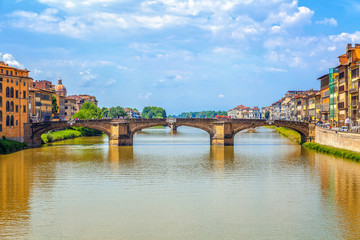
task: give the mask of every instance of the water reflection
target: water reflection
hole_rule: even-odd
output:
[[[28,150],[0,157],[0,239],[49,239],[55,237],[73,239],[105,238],[142,239],[235,239],[241,236],[245,239],[264,238],[271,236],[275,239],[360,239],[360,164],[312,152],[290,142],[270,130],[265,129],[237,134],[236,147],[209,146],[208,134],[179,127],[177,134],[171,135],[170,131],[148,130],[136,135],[134,147],[120,147],[108,146],[106,138],[85,138],[55,143],[48,147]],[[155,143],[146,141],[155,139]]]
[[[313,153],[313,164],[320,174],[321,190],[323,201],[329,203],[329,205],[334,206],[332,209],[338,223],[342,228],[341,237],[345,239],[360,239],[360,164],[355,162],[341,160],[323,155]]]
[[[225,168],[225,165],[232,165],[234,162],[234,146],[220,146],[212,145],[214,146],[210,146],[210,161],[211,161],[214,168],[220,170]]]

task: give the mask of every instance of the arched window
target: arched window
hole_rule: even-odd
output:
[[[14,126],[14,116],[11,116],[10,126]]]
[[[2,83],[0,81],[0,93],[2,93]]]
[[[9,112],[10,110],[10,104],[8,100],[6,103],[6,112]]]
[[[6,118],[6,126],[10,126],[10,117],[8,115]]]
[[[15,88],[11,87],[10,92],[10,97],[13,98],[14,98],[14,89]]]
[[[6,97],[9,97],[10,93],[8,92],[10,91],[8,86],[6,89]]]
[[[14,103],[15,102],[11,101],[10,106],[10,112],[14,112]]]

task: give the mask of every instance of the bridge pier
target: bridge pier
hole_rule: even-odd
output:
[[[213,128],[214,136],[212,136],[210,137],[211,141],[211,145],[231,146],[235,145],[234,144],[234,140],[232,124],[228,122],[217,122],[213,123]]]
[[[129,124],[126,122],[121,122],[119,123],[113,123],[112,122],[110,131],[111,135],[109,138],[109,143],[110,145],[121,146],[132,146],[133,144],[133,136],[131,133]]]

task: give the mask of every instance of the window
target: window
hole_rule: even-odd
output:
[[[1,110],[0,112],[0,122],[2,122],[3,121],[2,112]]]
[[[10,112],[14,112],[14,103],[13,100],[10,104]]]
[[[10,74],[9,73],[7,69],[6,71],[6,75]]]
[[[16,90],[15,95],[16,98],[20,97],[17,95],[19,95],[18,92],[19,94],[18,90]]]
[[[3,73],[3,69],[1,69],[1,73]]]
[[[18,105],[16,105],[16,113],[18,113]]]
[[[0,95],[0,107],[2,107],[2,97]]]
[[[339,87],[339,92],[345,91],[344,90],[344,85],[340,86]]]
[[[344,74],[344,72],[340,72],[339,75],[339,79],[345,78],[344,77],[345,72]]]
[[[15,88],[11,87],[10,92],[10,98],[14,98],[14,89]]]
[[[0,132],[2,132],[2,124],[0,124]]]
[[[10,121],[10,126],[14,126],[14,116],[11,116]]]
[[[24,88],[26,86],[26,82],[24,82],[23,84]]]
[[[351,78],[354,79],[352,78],[357,78],[359,75],[359,68],[355,68],[357,69],[353,69],[351,72]]]
[[[6,103],[6,112],[9,112],[10,110],[10,104],[8,100]]]
[[[13,83],[13,80],[11,80],[11,83]]]
[[[9,97],[10,95],[10,90],[8,86],[6,89],[6,97]]]
[[[13,75],[13,71],[10,71],[10,75]]]
[[[18,120],[16,120],[16,126],[18,126]]]
[[[6,118],[6,126],[10,126],[10,117],[8,115]]]
[[[23,98],[26,98],[26,91],[23,91]]]
[[[18,81],[16,81],[16,86],[18,86]]]
[[[2,83],[0,81],[0,93],[2,93]]]
[[[26,105],[24,105],[23,108],[23,113],[26,113]]]

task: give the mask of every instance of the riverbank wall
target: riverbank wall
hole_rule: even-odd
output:
[[[319,144],[348,150],[356,152],[360,152],[360,134],[346,132],[342,132],[325,129],[318,127],[316,127],[315,132],[315,142]]]

